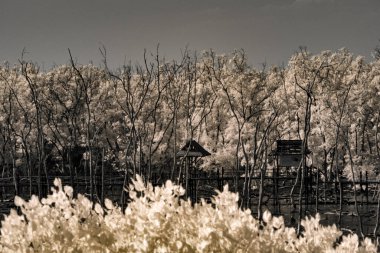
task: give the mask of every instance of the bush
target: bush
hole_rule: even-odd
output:
[[[202,202],[194,205],[180,198],[184,193],[184,189],[168,181],[161,188],[143,184],[142,178],[138,177],[129,188],[130,202],[124,212],[109,200],[105,200],[104,207],[97,203],[93,203],[83,195],[73,198],[73,189],[68,186],[62,187],[60,179],[55,180],[51,195],[41,201],[34,195],[28,202],[16,196],[15,203],[21,210],[22,214],[18,215],[13,209],[2,223],[0,243],[1,252],[346,252],[376,252],[376,247],[368,238],[361,242],[356,235],[343,236],[336,226],[323,227],[319,223],[319,217],[303,219],[304,232],[298,238],[294,229],[285,227],[283,217],[274,217],[268,212],[264,213],[262,223],[252,216],[249,210],[241,210],[238,206],[238,195],[229,191],[227,186],[213,198],[212,204]]]

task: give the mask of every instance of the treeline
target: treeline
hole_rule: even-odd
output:
[[[211,51],[199,55],[186,51],[180,61],[166,61],[159,56],[147,57],[142,65],[125,65],[116,70],[109,70],[105,56],[103,67],[76,64],[70,55],[70,64],[56,67],[48,71],[41,71],[40,67],[32,62],[22,61],[14,66],[3,64],[0,68],[0,162],[2,177],[19,174],[39,177],[38,195],[41,195],[42,176],[58,172],[74,175],[74,170],[81,168],[91,179],[97,170],[100,156],[103,162],[128,175],[140,174],[149,180],[153,172],[164,171],[174,174],[181,159],[175,156],[179,149],[188,139],[195,139],[213,155],[204,159],[200,166],[206,169],[221,168],[234,171],[243,168],[248,190],[251,177],[267,173],[273,164],[271,155],[276,139],[304,139],[304,146],[312,151],[312,165],[322,173],[324,179],[345,175],[349,179],[358,178],[360,171],[367,172],[372,179],[377,177],[380,154],[379,143],[380,61],[367,62],[345,50],[334,52],[327,51],[314,55],[302,49],[291,57],[287,66],[256,69],[249,65],[243,50],[227,55],[217,55]],[[72,157],[82,149],[80,160],[87,166],[78,167]]]

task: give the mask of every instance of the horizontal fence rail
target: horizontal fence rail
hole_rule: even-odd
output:
[[[229,185],[229,190],[239,193],[240,200],[239,204],[244,208],[248,208],[252,210],[253,215],[258,215],[258,208],[259,198],[261,198],[261,209],[270,211],[276,215],[283,215],[289,224],[298,217],[297,211],[299,203],[303,204],[304,215],[313,215],[318,212],[322,215],[322,223],[327,224],[336,223],[339,212],[344,216],[342,227],[347,227],[354,232],[359,230],[352,220],[358,215],[353,209],[355,198],[360,207],[360,215],[375,217],[379,198],[380,181],[370,180],[366,177],[360,177],[360,180],[351,181],[340,177],[340,183],[342,187],[342,196],[339,191],[339,183],[337,179],[326,181],[322,181],[319,176],[313,175],[305,177],[301,203],[299,199],[300,180],[294,175],[278,175],[274,173],[264,176],[245,177],[242,172],[226,173],[208,173],[202,172],[189,174],[188,178],[177,174],[163,173],[152,174],[149,181],[154,185],[162,185],[169,179],[187,188],[187,195],[194,203],[203,199],[208,202],[212,202],[212,197],[216,194],[216,190],[222,191],[224,185]],[[125,190],[131,182],[131,178],[121,174],[109,175],[97,175],[93,177],[93,201],[100,201],[107,197],[122,207],[126,206],[129,200]],[[0,213],[7,214],[10,208],[15,208],[13,203],[16,193],[25,199],[29,198],[31,193],[37,195],[37,189],[39,180],[37,176],[27,177],[21,176],[16,178],[12,177],[6,177],[0,178]],[[71,185],[76,193],[80,193],[90,197],[90,178],[86,176],[71,177],[66,175],[50,176],[40,179],[44,197],[51,191],[46,186],[53,187],[54,178],[60,178],[63,185]],[[366,235],[373,235],[374,221],[364,225]],[[343,205],[341,210],[339,205],[340,199]],[[262,188],[260,197],[260,186]],[[355,195],[354,188],[357,190]]]

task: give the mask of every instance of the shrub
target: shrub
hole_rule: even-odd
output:
[[[320,226],[319,215],[301,221],[305,231],[298,238],[294,229],[285,227],[283,217],[274,217],[268,212],[264,213],[262,223],[254,218],[248,210],[241,210],[238,206],[238,195],[229,191],[227,186],[213,198],[212,205],[203,201],[193,206],[189,200],[183,200],[184,189],[168,181],[161,187],[146,186],[138,175],[129,188],[130,202],[124,212],[107,199],[103,207],[80,194],[74,199],[72,188],[68,186],[62,187],[60,179],[55,180],[51,195],[41,201],[34,195],[28,202],[16,196],[15,203],[21,210],[21,216],[14,209],[6,216],[1,228],[0,247],[1,252],[346,252],[376,252],[376,247],[368,238],[360,242],[356,235],[343,236],[336,226]]]

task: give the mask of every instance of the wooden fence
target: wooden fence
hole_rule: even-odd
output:
[[[218,172],[214,173],[199,172],[189,176],[188,181],[187,196],[195,203],[202,198],[209,202],[216,193],[215,189],[221,191],[224,185],[228,184],[231,191],[238,192],[240,197],[239,204],[243,207],[251,209],[254,215],[258,215],[258,201],[261,197],[261,209],[270,211],[275,214],[284,215],[288,224],[299,216],[296,211],[300,202],[303,206],[304,214],[322,213],[326,224],[336,223],[338,211],[348,216],[354,214],[353,206],[356,202],[360,207],[361,215],[369,215],[369,217],[376,217],[379,198],[379,181],[370,181],[367,176],[361,176],[359,180],[354,182],[341,178],[339,183],[336,179],[331,181],[322,181],[318,175],[314,175],[305,178],[303,194],[299,195],[300,183],[295,176],[277,175],[273,173],[264,177],[252,177],[249,190],[244,193],[244,185],[246,180],[241,171],[237,173],[223,173],[222,169]],[[31,193],[37,194],[38,177],[20,177],[17,182],[11,177],[6,178],[0,178],[0,213],[9,213],[9,208],[14,207],[13,200],[17,191],[22,198],[28,199]],[[94,201],[100,201],[104,198],[108,198],[116,202],[123,207],[127,204],[128,200],[123,189],[129,184],[123,175],[108,175],[103,178],[95,177],[94,182]],[[80,176],[73,179],[73,187],[77,193],[81,193],[90,197],[90,182],[88,177]],[[152,174],[151,181],[154,185],[161,185],[170,178],[170,174]],[[47,184],[52,188],[55,175],[41,180],[45,196],[48,192]],[[69,176],[59,176],[63,185],[71,185],[72,181]],[[172,181],[185,185],[185,178],[175,175]],[[373,234],[373,227],[376,223],[371,220],[365,234]],[[328,213],[335,213],[335,217],[328,217]],[[262,179],[262,192],[260,197],[260,185]],[[357,231],[356,225],[350,230]],[[342,194],[340,194],[339,184],[341,184]],[[299,196],[303,197],[299,203]]]

